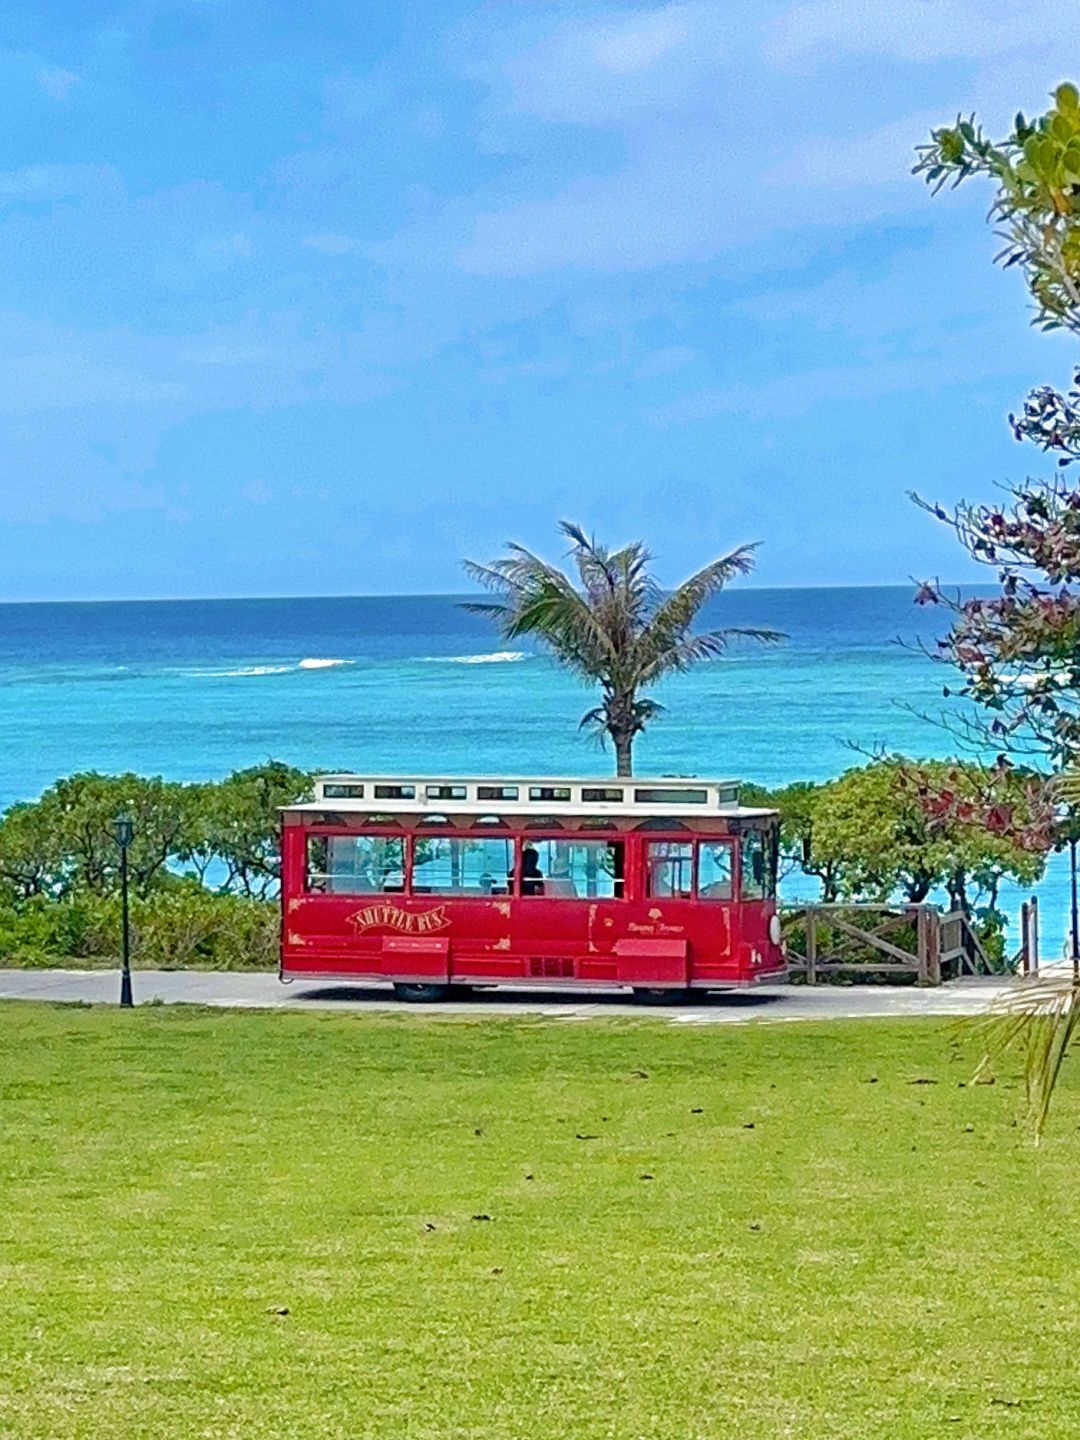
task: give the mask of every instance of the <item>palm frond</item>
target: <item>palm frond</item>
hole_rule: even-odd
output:
[[[462,567],[470,578],[485,588],[491,590],[499,590],[505,588],[506,578],[497,567],[498,561],[493,565],[483,565],[472,561],[466,560],[462,562]]]
[[[505,603],[493,602],[462,601],[458,603],[456,608],[483,616],[496,622],[501,629],[508,618],[510,613],[509,608]]]
[[[645,660],[640,671],[643,683],[651,683],[670,673],[683,673],[697,663],[718,658],[726,653],[732,640],[748,638],[764,643],[779,643],[785,638],[781,633],[766,629],[737,627],[686,635],[670,640],[665,648],[656,652]]]
[[[974,1024],[973,1031],[984,1042],[983,1067],[1010,1052],[1022,1054],[1029,1109],[1037,1139],[1042,1136],[1063,1063],[1080,1026],[1080,981],[1069,968],[1048,970],[1041,975],[1017,980],[994,1003],[989,1012]]]
[[[755,543],[740,547],[707,565],[677,587],[659,607],[652,622],[658,632],[675,633],[687,629],[704,605],[736,576],[749,574],[753,570]]]
[[[694,636],[690,629],[701,608],[730,578],[750,571],[754,546],[743,546],[702,569],[671,594],[662,592],[651,572],[651,552],[638,540],[611,551],[572,522],[562,521],[560,531],[570,543],[571,564],[566,573],[517,543],[508,544],[505,554],[488,564],[464,563],[467,575],[499,598],[485,604],[468,603],[463,607],[491,619],[508,640],[528,635],[578,677],[601,688],[604,700],[583,718],[582,725],[611,735],[621,747],[620,764],[627,759],[630,742],[662,708],[653,700],[638,697],[642,686],[672,671],[678,671],[716,655],[736,636],[773,642],[783,637],[764,629],[716,630]]]

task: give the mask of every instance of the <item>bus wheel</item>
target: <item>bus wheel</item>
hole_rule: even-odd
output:
[[[437,984],[402,982],[395,982],[393,986],[396,997],[405,1001],[419,1003],[426,1003],[442,1001],[448,999],[452,988],[445,984]]]
[[[652,1006],[676,1005],[686,1002],[690,997],[690,991],[686,989],[657,987],[633,987],[633,998],[637,1003]]]

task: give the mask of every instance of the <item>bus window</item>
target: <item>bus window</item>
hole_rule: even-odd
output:
[[[700,842],[698,848],[697,897],[702,900],[711,901],[719,900],[730,901],[733,897],[732,875],[733,871],[733,846],[725,842]]]
[[[766,854],[765,836],[759,831],[744,832],[741,843],[741,899],[762,899],[773,895],[775,887],[773,868]]]
[[[514,861],[513,842],[507,838],[446,836],[432,837],[425,836],[416,838],[413,867],[413,893],[470,896],[477,896],[508,893],[508,872],[512,874]]]
[[[530,839],[525,844],[537,851],[537,867],[542,878],[540,885],[529,888],[523,880],[522,892],[552,898],[621,899],[624,891],[624,845],[622,841],[552,839]]]
[[[312,836],[308,837],[306,888],[309,892],[339,894],[365,894],[402,891],[404,887],[404,840],[400,837],[349,835],[345,836]]]
[[[692,891],[693,846],[690,842],[659,841],[646,844],[646,871],[648,895],[652,897],[664,897],[691,898]]]

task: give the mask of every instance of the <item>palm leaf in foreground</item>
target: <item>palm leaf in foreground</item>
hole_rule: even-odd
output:
[[[1023,1058],[1028,1105],[1037,1141],[1043,1133],[1062,1065],[1080,1026],[1080,979],[1071,967],[1061,967],[1040,975],[1017,980],[996,1000],[990,1010],[973,1027],[975,1035],[982,1040],[984,1050],[980,1070],[1009,1053],[1019,1053]]]

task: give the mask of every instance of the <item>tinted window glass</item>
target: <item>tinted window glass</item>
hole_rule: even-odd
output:
[[[508,839],[489,837],[480,838],[449,836],[418,838],[415,843],[413,866],[413,893],[478,896],[508,893],[508,876],[513,870],[513,841]]]
[[[669,897],[690,898],[692,890],[693,846],[690,842],[659,841],[646,844],[646,872],[647,894],[652,897]]]
[[[763,899],[772,894],[774,887],[773,869],[766,844],[766,837],[762,832],[754,831],[743,834],[741,842],[741,896],[745,899]]]
[[[306,888],[311,892],[334,894],[368,894],[401,891],[404,886],[404,839],[400,837],[350,835],[325,837],[313,836],[308,838]]]
[[[730,843],[712,842],[701,842],[698,848],[698,863],[697,896],[703,900],[731,900],[733,896],[732,878],[733,870],[733,847]]]
[[[636,803],[667,804],[707,804],[708,792],[704,789],[692,788],[650,787],[635,789],[634,795]]]
[[[523,847],[522,864],[522,895],[541,895],[551,898],[621,898],[623,894],[624,846],[622,841],[592,840],[568,840],[548,838],[526,841]],[[534,852],[535,860],[526,858],[529,851]]]

